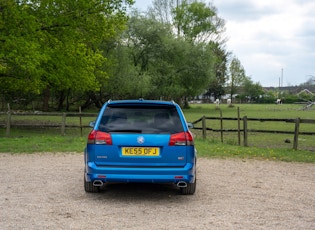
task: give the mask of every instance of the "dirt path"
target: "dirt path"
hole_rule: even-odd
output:
[[[120,184],[111,184],[99,194],[86,194],[83,189],[83,156],[78,154],[42,154],[20,155],[0,154],[0,170],[1,176],[0,183],[0,217],[1,229],[146,229],[277,229],[315,229],[315,164],[306,164],[245,160],[237,160],[199,159],[198,166],[198,181],[196,194],[192,196],[180,196],[176,187],[170,185]]]

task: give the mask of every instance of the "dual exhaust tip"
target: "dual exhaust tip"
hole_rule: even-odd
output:
[[[95,180],[93,183],[93,186],[98,187],[102,187],[104,185],[103,181],[99,180]],[[184,187],[187,187],[187,183],[184,181],[180,181],[175,185],[178,185],[176,186],[180,188]]]

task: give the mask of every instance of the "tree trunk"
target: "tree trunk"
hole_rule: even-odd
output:
[[[49,106],[50,92],[51,94],[50,89],[50,87],[48,86],[46,86],[45,90],[44,88],[43,97],[44,95],[43,100],[43,108],[42,106],[43,111],[47,112],[49,110]]]
[[[94,103],[97,108],[101,108],[103,104],[102,101],[98,99],[94,92],[90,92],[89,94],[88,92],[88,98],[85,103],[81,106],[82,111],[83,110],[87,108],[92,104]]]
[[[63,103],[65,99],[65,92],[66,91],[62,90],[59,95],[59,97],[57,111],[61,111],[63,108]]]
[[[70,91],[72,90],[68,89],[67,91],[66,100],[66,111],[69,111],[70,109],[70,104],[69,99]]]

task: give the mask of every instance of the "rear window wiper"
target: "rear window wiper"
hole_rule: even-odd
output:
[[[116,129],[114,130],[109,130],[106,132],[113,133],[142,133],[142,130],[136,129]]]

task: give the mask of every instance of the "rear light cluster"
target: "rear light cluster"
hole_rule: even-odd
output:
[[[92,130],[89,134],[87,143],[90,144],[99,144],[108,145],[112,145],[112,139],[110,134],[108,133],[95,130]]]
[[[171,135],[169,143],[169,146],[189,146],[194,145],[193,137],[190,131],[186,131],[188,132],[182,132],[174,134]],[[112,145],[112,139],[110,134],[108,133],[95,130],[92,130],[89,134],[87,143],[90,144],[95,144]]]
[[[169,146],[187,146],[194,145],[193,137],[190,131],[186,131],[188,132],[182,132],[174,134],[171,135],[169,143]]]

